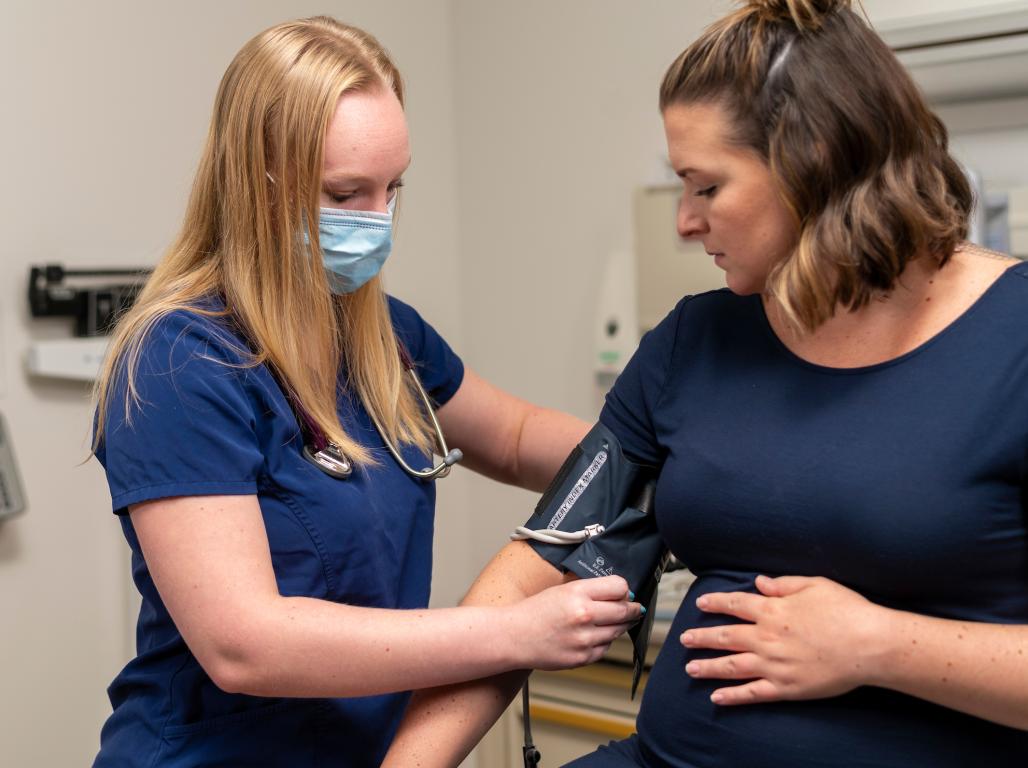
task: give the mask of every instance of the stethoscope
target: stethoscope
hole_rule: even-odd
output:
[[[452,466],[464,458],[460,449],[449,449],[429,397],[415,370],[414,364],[405,348],[398,343],[400,360],[406,372],[412,379],[433,426],[440,453],[444,457],[438,465],[419,470],[412,468],[405,460],[395,445],[391,442],[376,416],[368,409],[368,413],[386,448],[401,468],[412,478],[427,481],[447,476]],[[304,443],[303,456],[320,470],[333,478],[346,479],[352,475],[353,467],[338,445],[328,441],[324,433],[299,403],[289,398],[303,433]]]

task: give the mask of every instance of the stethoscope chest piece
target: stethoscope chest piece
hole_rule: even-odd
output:
[[[317,467],[330,476],[339,479],[346,479],[352,474],[352,465],[336,444],[329,443],[322,449],[315,452],[310,446],[304,445],[303,452],[304,456]]]

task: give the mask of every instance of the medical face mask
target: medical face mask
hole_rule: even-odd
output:
[[[345,210],[321,207],[319,217],[319,238],[325,272],[332,292],[336,294],[352,293],[378,274],[391,249],[393,212],[396,198],[395,193],[388,205],[388,213]]]

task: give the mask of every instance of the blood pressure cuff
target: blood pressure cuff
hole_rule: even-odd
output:
[[[633,644],[634,675],[631,693],[634,697],[644,664],[653,619],[657,586],[668,560],[668,552],[657,530],[653,509],[656,468],[634,462],[626,457],[616,436],[601,423],[597,423],[571,453],[542,497],[525,527],[574,532],[599,523],[605,531],[580,543],[560,545],[528,540],[529,545],[542,557],[556,567],[584,578],[618,575],[626,580],[635,597],[647,610],[642,620],[628,631]]]

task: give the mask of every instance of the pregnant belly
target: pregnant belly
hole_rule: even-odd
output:
[[[695,608],[696,598],[710,592],[733,591],[755,592],[755,573],[715,571],[699,574],[676,615],[666,641],[655,662],[642,701],[638,724],[641,751],[649,768],[761,768],[810,768],[828,766],[957,768],[968,765],[1023,766],[1028,764],[1028,732],[1003,727],[894,692],[867,687],[830,699],[720,707],[710,701],[711,692],[733,681],[693,680],[683,671],[688,660],[722,655],[721,651],[687,650],[678,641],[685,629],[740,622],[730,617],[706,614]]]

